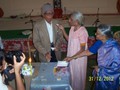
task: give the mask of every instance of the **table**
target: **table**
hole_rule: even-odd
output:
[[[34,78],[32,78],[30,89],[31,90],[71,90],[70,83],[69,75],[64,77],[60,77],[62,78],[58,80],[58,78],[54,75],[53,70],[53,68],[58,64],[56,63],[41,63],[40,66],[38,76]]]

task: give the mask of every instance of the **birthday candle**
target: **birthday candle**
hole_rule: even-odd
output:
[[[32,60],[30,56],[29,61],[30,73],[32,76],[32,65],[31,64]]]

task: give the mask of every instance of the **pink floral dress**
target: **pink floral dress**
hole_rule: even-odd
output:
[[[74,90],[85,90],[86,74],[87,61],[87,57],[85,56],[86,57],[82,57],[75,60],[70,61],[70,65],[71,81],[71,85],[73,89]],[[74,27],[71,27],[69,35],[68,46],[67,56],[69,57],[74,55],[75,54],[81,49],[80,46],[81,43],[86,43],[86,48],[87,50],[87,45],[88,35],[87,31],[85,27],[81,26],[77,31],[74,31]]]

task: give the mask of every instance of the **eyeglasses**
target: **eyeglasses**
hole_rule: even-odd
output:
[[[53,15],[55,13],[51,12],[47,13],[49,12],[47,12],[43,14],[48,15]]]
[[[103,35],[97,32],[94,34],[97,36],[101,36]]]

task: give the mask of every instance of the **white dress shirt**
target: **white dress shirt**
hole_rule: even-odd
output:
[[[50,41],[52,44],[53,40],[53,32],[52,21],[51,24],[46,21],[45,20],[47,27],[47,28],[49,35]]]

